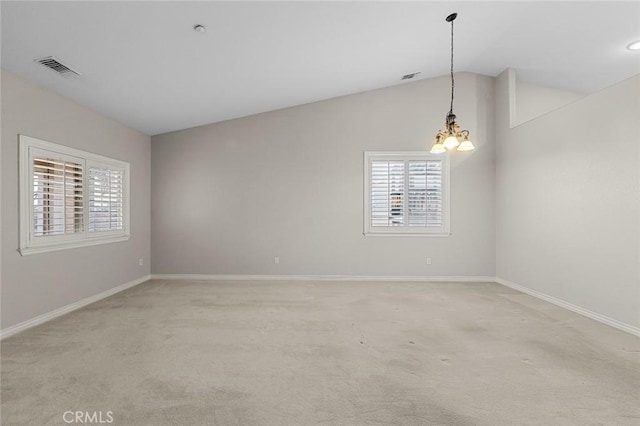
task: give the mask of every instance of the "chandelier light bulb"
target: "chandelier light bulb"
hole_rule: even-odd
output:
[[[446,151],[442,142],[442,139],[444,135],[440,133],[438,133],[437,137],[436,135],[436,140],[430,151],[430,153],[435,154],[445,153]]]
[[[457,149],[457,151],[470,151],[475,149],[475,147],[472,143],[468,138],[464,138],[462,142],[460,144]]]
[[[430,151],[430,153],[435,154],[439,154],[444,153],[447,151],[443,144],[440,142],[436,142],[432,147]]]
[[[455,134],[449,134],[444,141],[443,144],[445,148],[450,149],[457,147],[460,143],[457,138]]]

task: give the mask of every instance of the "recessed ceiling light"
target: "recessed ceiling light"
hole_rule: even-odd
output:
[[[205,26],[198,24],[193,27],[194,31],[198,32],[199,33],[204,33],[206,30]]]
[[[640,40],[633,42],[627,46],[627,49],[634,51],[640,50]]]

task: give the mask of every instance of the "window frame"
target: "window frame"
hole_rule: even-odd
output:
[[[364,151],[364,208],[363,235],[367,237],[447,237],[451,235],[450,230],[450,158],[448,153],[438,154],[432,154],[426,151]],[[406,162],[413,161],[435,161],[441,161],[442,167],[442,217],[443,225],[439,227],[411,227],[407,225],[397,226],[372,226],[371,221],[371,174],[373,161],[402,161]]]
[[[130,240],[130,165],[126,162],[50,142],[24,135],[19,135],[19,228],[20,236],[19,253],[24,256],[34,254]],[[33,160],[38,154],[55,156],[60,159],[67,159],[82,164],[83,170],[83,231],[71,234],[41,236],[35,236],[34,227],[35,215],[33,201],[34,196],[33,179]],[[123,175],[123,230],[89,232],[89,167],[101,167],[121,171]]]

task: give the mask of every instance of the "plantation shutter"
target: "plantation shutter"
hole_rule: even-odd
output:
[[[443,208],[443,169],[441,161],[428,161],[427,164],[426,190],[427,202],[427,217],[426,226],[440,227],[444,225]]]
[[[89,195],[89,216],[88,220],[89,232],[99,232],[123,230],[124,222],[124,171],[99,167],[89,167],[88,173],[89,181],[88,187]]]
[[[129,163],[23,135],[19,135],[19,244],[19,251],[22,256],[52,251],[129,240]]]
[[[436,227],[441,227],[443,224],[443,211],[442,204],[443,200],[442,187],[442,165],[441,161],[428,161],[409,161],[409,190],[408,196],[409,226]]]
[[[441,231],[445,226],[443,161],[439,159],[375,159],[370,162],[369,189],[370,198],[369,219],[371,227],[382,229],[391,227],[400,228],[411,228],[415,231],[408,231],[397,230],[401,232],[428,232]],[[432,231],[425,231],[428,227]],[[417,229],[421,227],[424,231]]]
[[[404,222],[405,202],[405,161],[373,161],[371,165],[371,222],[372,226],[402,226]]]
[[[84,202],[83,185],[83,166],[81,162],[70,161],[52,156],[38,155],[33,157],[32,163],[33,189],[33,233],[34,237],[83,233],[83,206]]]

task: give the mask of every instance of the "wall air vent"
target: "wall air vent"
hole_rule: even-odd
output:
[[[70,67],[64,64],[52,56],[36,59],[34,61],[56,72],[62,76],[80,76],[80,73],[76,71]]]
[[[416,76],[420,74],[422,72],[417,72],[413,73],[407,74],[403,76],[402,76],[401,80],[407,80],[412,79]]]

